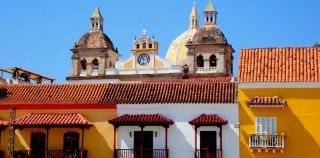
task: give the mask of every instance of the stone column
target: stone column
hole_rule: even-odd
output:
[[[190,48],[187,54],[187,64],[189,68],[189,72],[191,73],[195,73],[195,69],[196,65],[195,64],[195,54],[194,50],[190,50]]]
[[[77,56],[73,56],[72,59],[72,76],[78,76],[80,73],[79,67],[80,63],[79,62],[79,58]]]

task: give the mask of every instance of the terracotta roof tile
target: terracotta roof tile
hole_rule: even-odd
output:
[[[36,104],[139,104],[162,103],[235,103],[236,97],[236,83],[225,82],[217,83],[165,83],[160,82],[158,83],[130,83],[108,84],[72,84],[50,85],[0,85],[0,105]]]
[[[260,97],[258,96],[248,101],[247,104],[250,107],[258,107],[256,106],[261,107],[282,107],[286,105],[286,101],[285,101],[277,96],[271,97]]]
[[[129,126],[148,125],[157,125],[161,126],[170,125],[174,123],[172,120],[160,114],[133,114],[131,115],[127,114],[122,116],[121,116],[108,121],[111,124],[118,126]]]
[[[75,127],[82,126],[90,126],[93,124],[90,122],[80,114],[78,113],[66,114],[46,113],[41,113],[35,114],[37,113],[32,113],[19,118],[14,122],[16,127],[35,127],[54,126],[71,126]]]
[[[223,83],[145,83],[123,84],[115,84],[109,87],[106,96],[105,103],[136,104],[140,104],[163,103],[235,103],[236,99],[236,83]]]
[[[232,80],[236,80],[236,78],[230,77],[214,77],[212,78],[201,78],[185,79],[175,79],[159,80],[149,80],[143,81],[141,82],[148,83],[213,83],[230,82],[236,82]]]
[[[245,49],[241,50],[240,56],[239,67],[239,83],[248,82],[320,82],[320,47],[302,47],[300,48],[272,48],[250,49]]]
[[[228,124],[228,121],[216,114],[212,114],[208,115],[207,114],[203,114],[190,121],[188,122],[192,125],[201,126],[219,126]]]
[[[0,121],[0,127],[3,127],[8,125],[8,122],[1,120]]]

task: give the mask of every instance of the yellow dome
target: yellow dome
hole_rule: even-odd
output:
[[[174,65],[182,65],[186,64],[187,60],[187,54],[188,50],[186,46],[184,45],[190,40],[192,40],[197,31],[197,29],[191,29],[193,30],[188,30],[183,33],[174,40],[171,44],[168,50],[165,58],[172,61]]]

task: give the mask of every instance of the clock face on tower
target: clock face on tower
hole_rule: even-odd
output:
[[[138,56],[138,63],[143,66],[145,66],[149,64],[150,62],[150,56],[147,54],[142,54]]]

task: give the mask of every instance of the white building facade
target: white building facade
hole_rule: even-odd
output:
[[[209,98],[203,98],[202,95],[206,93],[204,86],[203,89],[199,89],[194,92],[195,96],[200,90],[202,94],[198,94],[199,97],[203,99],[203,103],[189,101],[189,103],[182,100],[174,101],[176,103],[165,103],[167,98],[163,95],[163,103],[146,103],[142,100],[135,100],[140,103],[117,104],[117,118],[109,122],[115,125],[116,129],[116,147],[115,157],[139,157],[140,151],[139,146],[137,146],[138,139],[138,133],[142,131],[149,133],[150,136],[144,137],[143,144],[144,150],[148,145],[148,149],[153,151],[151,155],[142,157],[173,158],[235,158],[239,157],[239,132],[238,105],[236,101],[236,93],[230,94],[226,91],[220,91],[220,94],[206,95],[207,97],[220,98],[219,100],[212,99],[208,101]],[[158,122],[158,118],[152,117],[152,115],[160,115],[173,122],[168,124],[162,124]],[[233,95],[233,101],[224,101],[227,95]],[[187,87],[194,84],[185,83],[179,85]],[[197,117],[199,124],[191,124],[192,120],[196,120]],[[134,120],[143,124],[129,124]],[[168,90],[164,90],[157,95],[161,96]],[[156,121],[151,125],[143,125],[151,122],[148,121]],[[218,83],[227,85],[235,83]],[[205,88],[211,85],[204,83]],[[170,89],[173,94],[176,89]],[[171,86],[180,86],[176,83]],[[225,123],[220,124],[223,119]],[[207,89],[207,93],[209,93],[210,89]],[[118,119],[118,124],[114,123]],[[148,87],[145,89],[154,89]],[[213,121],[216,123],[209,124]],[[165,150],[169,150],[167,154]],[[151,98],[144,98],[147,100]]]

